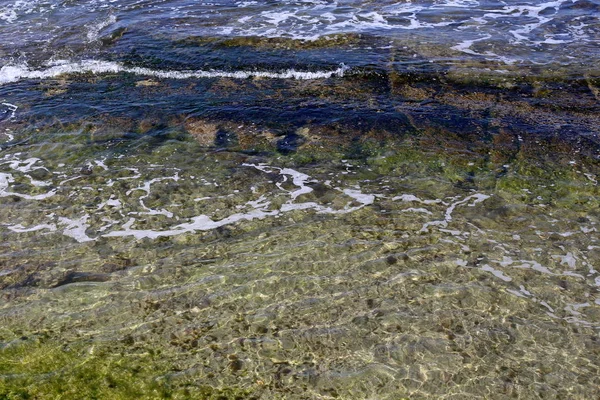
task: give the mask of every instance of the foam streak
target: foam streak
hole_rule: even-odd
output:
[[[338,69],[330,71],[298,71],[294,69],[290,69],[279,72],[263,71],[230,71],[212,70],[178,71],[157,70],[140,67],[127,67],[117,62],[94,60],[86,60],[78,62],[72,62],[62,61],[45,69],[33,70],[25,65],[5,65],[0,70],[0,85],[30,79],[48,79],[67,74],[106,74],[127,73],[164,79],[187,79],[220,78],[246,79],[254,77],[273,79],[290,79],[305,80],[324,79],[334,77],[342,77],[348,68],[342,64]]]

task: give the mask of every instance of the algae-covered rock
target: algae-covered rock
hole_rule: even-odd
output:
[[[305,50],[329,48],[343,48],[358,44],[363,40],[363,35],[354,33],[345,33],[343,34],[335,34],[318,37],[314,40],[295,39],[280,37],[244,36],[227,38],[195,37],[187,38],[179,41],[180,44],[189,45],[193,44],[202,45],[210,44],[219,47],[242,47],[276,49],[299,50]]]
[[[218,133],[218,129],[217,125],[206,120],[200,119],[188,119],[185,123],[185,129],[197,140],[200,145],[205,146],[213,146]]]

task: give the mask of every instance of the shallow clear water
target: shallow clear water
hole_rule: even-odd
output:
[[[399,145],[395,153],[366,160],[341,159],[292,168],[289,159],[207,151],[190,141],[103,150],[97,145],[83,157],[79,146],[66,138],[3,152],[1,161],[2,281],[4,303],[1,314],[5,350],[41,342],[57,333],[66,346],[85,345],[91,352],[108,344],[114,351],[144,358],[148,351],[158,351],[173,370],[157,376],[177,386],[179,382],[249,388],[264,398],[353,397],[393,398],[397,396],[446,398],[459,397],[586,398],[596,392],[599,260],[597,174],[573,166],[572,177],[552,181],[533,179],[518,160],[506,166],[508,177],[495,178],[474,158],[474,181],[457,185],[442,158],[400,161],[396,157],[411,150]],[[523,180],[518,190],[506,185],[510,179]]]

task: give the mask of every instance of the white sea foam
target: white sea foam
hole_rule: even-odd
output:
[[[594,175],[590,173],[584,173],[584,176],[591,181],[595,185],[599,184],[598,183],[597,177]]]
[[[371,194],[365,194],[360,191],[361,190],[351,189],[345,189],[344,188],[343,193],[352,198],[363,206],[365,206],[373,204],[375,200],[375,195]]]
[[[432,212],[424,208],[409,208],[407,209],[402,210],[402,212],[409,212],[422,213],[430,215],[434,214]]]
[[[232,33],[239,36],[289,37],[294,39],[307,40],[315,40],[332,35],[351,32],[356,33],[379,31],[427,29],[452,25],[454,21],[449,18],[444,18],[438,22],[431,22],[419,17],[419,13],[424,12],[431,8],[436,8],[442,10],[468,7],[472,0],[454,0],[449,2],[439,2],[429,7],[409,2],[399,2],[389,5],[349,3],[312,1],[306,2],[302,1],[291,4],[282,5],[276,9],[269,8],[265,10],[254,2],[253,16],[236,19],[237,24],[233,26]]]
[[[111,195],[111,196],[107,201],[103,202],[98,205],[97,209],[100,210],[107,206],[114,209],[118,209],[122,208],[122,204],[120,200],[116,199],[114,195]]]
[[[38,187],[45,187],[50,185],[50,182],[36,180],[27,174],[33,170],[42,169],[46,169],[45,167],[38,165],[41,160],[36,158],[21,159],[22,153],[6,154],[0,161],[0,164],[6,165],[14,171],[26,177],[30,180],[31,185]],[[52,190],[48,192],[36,195],[32,195],[9,191],[11,185],[15,182],[15,178],[12,173],[0,173],[0,197],[14,196],[29,200],[43,200],[56,194],[56,190]]]
[[[471,200],[474,201],[470,204],[467,205],[471,207],[491,197],[490,195],[480,194],[482,193],[478,193],[468,196],[461,200],[450,205],[450,207],[446,210],[445,217],[445,221],[452,221],[452,214],[455,208],[460,205],[467,203]]]
[[[16,112],[18,108],[18,106],[9,103],[3,102],[2,101],[1,105],[7,108],[11,115],[8,118],[9,120],[13,120],[16,116]]]
[[[349,68],[342,64],[338,69],[327,71],[298,71],[294,69],[290,69],[278,72],[264,71],[231,71],[211,70],[177,71],[156,70],[142,67],[128,67],[116,62],[97,60],[85,60],[76,62],[66,61],[56,62],[44,69],[31,69],[25,64],[4,65],[0,70],[0,85],[30,79],[48,79],[67,74],[107,74],[126,73],[144,76],[149,76],[161,79],[187,79],[220,78],[246,79],[255,77],[259,78],[308,80],[323,79],[334,77],[342,77]]]
[[[446,210],[444,216],[444,220],[438,220],[434,221],[426,222],[421,229],[420,232],[427,232],[430,226],[438,226],[444,228],[446,228],[453,218],[452,214],[457,206],[466,204],[473,199],[472,203],[466,205],[469,206],[474,206],[479,203],[489,198],[491,196],[479,193],[475,193],[460,200],[450,204]],[[421,200],[411,195],[403,195],[408,197],[409,201]],[[402,199],[402,196],[399,197]]]
[[[480,3],[479,0],[436,0],[434,4],[434,8],[444,8],[448,7],[457,8],[470,8],[479,6]]]
[[[38,169],[37,167],[33,168],[34,164],[35,164],[41,161],[40,159],[36,158],[30,158],[23,160],[19,159],[15,159],[9,163],[11,169],[24,173],[29,172],[33,169]]]
[[[242,164],[248,167],[252,167],[266,173],[277,172],[284,177],[284,182],[291,178],[292,184],[299,188],[295,190],[288,190],[283,188],[281,183],[276,184],[281,191],[285,192],[290,196],[289,200],[277,209],[269,209],[271,202],[262,194],[258,199],[249,201],[237,207],[238,210],[250,208],[248,212],[235,213],[217,221],[207,215],[202,214],[191,218],[189,222],[183,223],[164,230],[134,229],[136,218],[131,218],[118,230],[114,230],[103,235],[105,237],[124,237],[131,236],[137,239],[149,238],[153,239],[210,230],[242,221],[248,221],[270,217],[276,217],[284,213],[301,210],[312,210],[319,214],[344,214],[356,211],[375,202],[376,196],[372,194],[365,194],[359,188],[345,189],[335,188],[350,199],[342,209],[337,209],[314,202],[307,202],[297,203],[293,202],[301,195],[314,191],[306,183],[318,182],[308,175],[290,168],[284,168],[274,167],[262,164]],[[130,190],[127,194],[134,190],[142,190],[149,194],[151,182],[165,178],[158,178],[147,182],[142,186]],[[129,215],[139,214],[130,212]]]
[[[43,200],[48,198],[56,194],[56,190],[52,190],[46,193],[41,194],[37,195],[31,195],[14,192],[8,191],[10,184],[14,182],[13,174],[4,173],[0,173],[0,197],[14,196],[29,200]]]
[[[304,174],[289,168],[284,168],[279,172],[283,175],[288,175],[292,177],[293,184],[300,188],[290,193],[292,200],[294,200],[300,195],[309,193],[313,191],[313,189],[305,185],[307,184],[305,183],[313,181],[308,175]]]
[[[482,270],[488,272],[492,273],[495,276],[503,280],[504,281],[508,282],[512,281],[512,278],[506,275],[501,271],[494,268],[489,265],[486,264],[481,267]]]
[[[504,267],[510,266],[514,268],[529,269],[533,270],[549,275],[557,275],[546,267],[542,266],[539,262],[531,260],[514,260],[510,257],[504,256],[502,261],[495,261],[500,265]]]
[[[199,231],[206,231],[211,230],[240,221],[245,220],[262,219],[268,216],[273,216],[279,214],[278,210],[271,211],[257,210],[253,210],[247,213],[237,213],[223,219],[216,221],[205,215],[200,215],[192,218],[190,222],[175,226],[171,229],[165,230],[131,229],[135,221],[133,218],[123,225],[121,230],[116,230],[103,235],[105,237],[123,237],[132,236],[138,239],[148,238],[153,239],[161,237],[166,237],[180,235],[186,233],[191,233]]]
[[[423,200],[414,195],[410,194],[404,194],[402,195],[393,197],[392,200],[395,201],[399,200],[405,202],[418,202],[424,204],[430,205],[431,204],[439,204],[437,203],[445,204],[441,199],[429,200]]]
[[[478,52],[472,49],[472,46],[477,42],[484,42],[492,37],[492,35],[487,35],[474,39],[467,39],[462,41],[456,45],[451,47],[451,49],[467,54],[483,57],[487,59],[493,59],[501,61],[506,64],[511,65],[517,62],[518,60],[517,58],[500,55],[496,53],[489,51],[482,52]]]
[[[174,176],[168,177],[155,178],[145,182],[142,186],[128,190],[125,195],[129,196],[135,191],[143,191],[147,193],[139,198],[139,205],[146,211],[138,212],[130,212],[129,215],[163,215],[169,218],[173,218],[173,213],[167,210],[163,209],[156,210],[150,208],[146,206],[144,201],[150,194],[151,190],[150,188],[152,184],[166,180],[173,180],[177,182],[180,178],[178,173],[176,172]]]
[[[263,172],[272,172],[272,170],[278,170],[280,175],[284,176],[284,182],[275,184],[278,188],[290,194],[290,200],[282,206],[281,211],[283,212],[295,210],[313,209],[320,213],[324,213],[335,214],[352,212],[366,206],[374,203],[376,196],[373,194],[364,194],[359,188],[353,189],[345,189],[335,188],[359,204],[360,205],[352,207],[350,201],[341,211],[312,202],[300,203],[293,203],[297,197],[303,194],[311,193],[313,189],[305,184],[319,182],[308,175],[289,168],[283,168],[273,167],[263,164],[243,164],[244,166],[253,167]],[[292,183],[299,188],[293,191],[290,191],[283,188],[282,184],[287,181],[289,175],[292,179]]]
[[[530,40],[528,35],[535,29],[552,20],[552,16],[541,15],[541,12],[548,9],[553,8],[557,11],[561,5],[567,1],[572,1],[570,0],[559,0],[557,1],[549,2],[531,6],[522,5],[505,7],[506,12],[513,16],[520,16],[525,15],[529,18],[537,18],[537,21],[524,25],[517,29],[510,31],[517,40],[518,41],[526,41]]]
[[[46,187],[51,185],[51,182],[47,181],[43,181],[37,180],[32,177],[29,175],[25,175],[30,181],[30,182],[33,186],[40,187]]]
[[[93,42],[98,40],[101,31],[112,24],[116,23],[117,19],[115,15],[110,15],[106,18],[94,24],[88,26],[87,36],[88,42]]]
[[[52,232],[56,231],[57,229],[56,225],[54,224],[40,224],[30,227],[27,228],[20,224],[17,224],[12,226],[8,226],[8,229],[12,231],[17,233],[32,232],[36,232],[42,230],[48,230]]]
[[[565,32],[561,33],[562,35],[566,34],[571,37],[560,39],[549,34],[544,35],[544,40],[537,40],[535,35],[531,35],[535,30],[553,21],[554,17],[559,11],[562,5],[569,2],[573,2],[573,0],[558,0],[536,4],[529,4],[507,5],[498,9],[490,9],[480,17],[472,18],[472,22],[476,22],[479,27],[484,26],[491,21],[499,19],[507,20],[512,19],[516,21],[513,25],[517,28],[508,30],[508,32],[513,38],[513,43],[531,43],[536,45],[543,44],[560,44],[572,42],[575,39],[584,39],[585,33],[581,30],[586,26],[581,24],[574,30],[567,28]],[[524,19],[529,22],[524,24],[520,21]],[[554,14],[547,12],[554,8]]]
[[[570,268],[573,269],[575,268],[577,263],[577,259],[572,252],[568,252],[565,256],[560,255],[556,255],[552,256],[552,258],[560,260],[561,265],[566,265]]]
[[[86,229],[89,228],[89,224],[87,222],[90,216],[86,215],[76,219],[71,219],[64,217],[59,217],[59,223],[65,226],[65,229],[63,230],[63,234],[76,240],[77,242],[82,243],[87,242],[95,240],[91,238],[86,234]]]
[[[20,15],[25,14],[31,13],[36,5],[37,1],[25,0],[18,0],[11,2],[2,2],[4,3],[9,3],[0,8],[0,19],[7,23],[11,24],[16,22]]]
[[[11,131],[7,129],[2,134],[6,136],[7,140],[7,142],[12,142],[10,141],[14,140],[14,136],[11,132]]]
[[[272,172],[272,170],[278,170],[279,174],[283,176],[283,182],[275,184],[279,189],[290,193],[291,201],[295,200],[298,196],[312,192],[314,190],[305,184],[309,182],[317,182],[309,176],[305,174],[289,168],[283,168],[273,167],[263,164],[252,164],[244,163],[243,166],[252,167],[266,173]],[[282,184],[288,180],[290,176],[294,185],[298,187],[298,189],[291,192],[283,188]]]

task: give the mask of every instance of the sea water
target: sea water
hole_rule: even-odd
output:
[[[600,201],[599,76],[600,4],[593,0],[525,1],[173,1],[0,1],[0,372],[0,395],[9,398],[378,398],[592,398],[598,395],[600,359]]]

